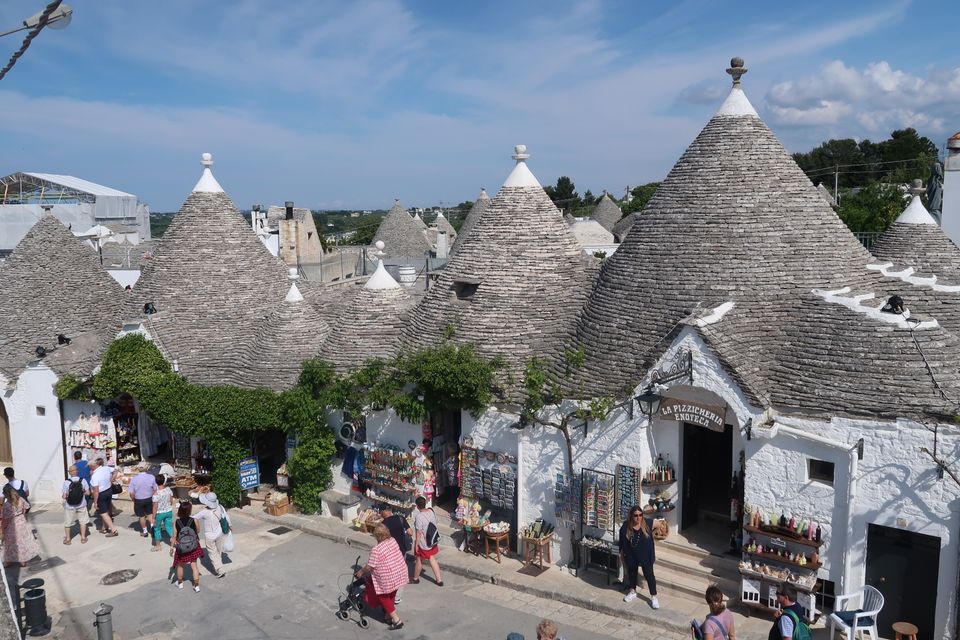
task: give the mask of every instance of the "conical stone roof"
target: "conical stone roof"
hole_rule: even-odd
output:
[[[392,278],[381,261],[369,280],[344,301],[333,324],[332,330],[321,348],[320,357],[332,365],[337,372],[345,373],[358,368],[368,360],[376,359],[389,360],[399,352],[399,337],[413,302],[407,291]]]
[[[299,377],[302,363],[317,356],[324,341],[330,332],[330,327],[317,310],[305,299],[294,281],[290,286],[285,298],[259,326],[250,355],[250,365],[253,379],[252,384],[280,392],[294,387]],[[294,276],[297,269],[291,269]]]
[[[526,165],[527,154],[524,145],[518,145],[514,155],[517,165],[487,209],[474,225],[415,311],[402,337],[403,347],[416,350],[439,343],[453,330],[453,341],[473,344],[480,355],[486,357],[503,356],[515,383],[506,387],[507,400],[517,400],[527,361],[533,356],[549,358],[559,353],[585,297],[590,280],[581,257],[581,251],[557,209]]]
[[[460,230],[449,256],[455,254],[463,240],[471,231],[486,210],[490,203],[490,199],[485,189],[481,189],[481,191],[471,208]]]
[[[457,236],[457,232],[452,225],[441,212],[439,212],[435,224],[437,231],[445,232],[449,237],[451,242],[455,242]]]
[[[179,360],[180,372],[194,383],[256,386],[246,371],[246,357],[252,346],[252,334],[285,296],[288,288],[286,268],[261,243],[211,173],[212,158],[204,153],[204,173],[159,243],[152,259],[145,266],[134,292],[136,317],[147,318],[147,326],[169,358]],[[157,313],[144,317],[142,306],[152,302]]]
[[[414,221],[421,230],[425,231],[428,229],[428,225],[424,222],[418,211],[413,217]]]
[[[734,300],[736,306],[712,330],[715,349],[739,375],[741,384],[763,404],[772,396],[770,370],[798,300],[815,288],[874,287],[880,280],[865,269],[872,257],[851,234],[757,114],[738,85],[743,63],[730,69],[736,80],[731,93],[673,168],[639,216],[616,253],[607,260],[577,326],[575,345],[586,349],[582,386],[592,393],[620,394],[638,383],[686,317]]]
[[[960,337],[960,250],[943,231],[923,205],[920,196],[922,185],[915,184],[912,190],[914,194],[912,200],[899,217],[875,243],[871,250],[878,260],[869,267],[891,278],[915,285],[909,292],[900,294],[907,297],[907,303],[917,312],[935,317],[946,327]]]
[[[103,351],[120,329],[126,292],[100,265],[98,255],[86,246],[52,214],[46,212],[21,240],[6,261],[0,263],[0,282],[4,288],[0,300],[0,371],[13,380],[31,362],[37,360],[35,350],[40,345],[49,351],[44,361],[59,374],[90,375],[98,364]],[[71,339],[71,345],[58,346],[57,336],[61,334]]]
[[[422,260],[425,252],[432,249],[423,230],[416,222],[401,206],[398,199],[384,218],[374,237],[373,244],[379,241],[383,241],[390,256],[403,257]]]
[[[634,223],[638,214],[637,212],[633,212],[626,215],[617,222],[611,230],[614,236],[616,242],[623,242]]]
[[[608,231],[612,232],[616,224],[622,217],[622,212],[618,205],[612,200],[605,191],[604,194],[594,210],[591,218],[599,223]]]

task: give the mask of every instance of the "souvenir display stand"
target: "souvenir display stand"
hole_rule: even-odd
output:
[[[466,541],[465,550],[485,549],[488,543],[486,538],[491,538],[490,544],[500,545],[509,541],[512,548],[516,543],[517,460],[512,454],[475,448],[471,439],[466,438],[461,449],[461,477],[460,498],[457,505],[456,517],[463,527]]]
[[[110,416],[103,410],[102,412],[93,412],[88,416],[85,412],[81,412],[78,418],[71,426],[68,432],[68,447],[72,450],[81,450],[84,458],[89,461],[102,457],[106,460],[110,457],[110,452],[115,441]],[[72,456],[68,459],[72,460]]]
[[[653,517],[655,521],[655,537],[659,540],[665,539],[669,533],[669,525],[666,521],[665,515],[675,510],[675,505],[670,494],[670,488],[677,483],[672,466],[658,458],[658,464],[645,472],[638,468],[625,465],[616,465],[616,512],[621,523],[626,520],[632,505],[642,505],[644,514],[649,517]],[[658,524],[657,520],[662,520],[663,524]]]
[[[379,508],[389,507],[407,514],[413,509],[424,472],[423,464],[414,453],[402,450],[398,447],[367,442],[364,446],[364,460],[362,480],[364,488],[364,497]]]
[[[606,573],[607,583],[611,582],[611,575],[617,573],[619,560],[619,548],[616,537],[616,494],[616,475],[598,470],[583,468],[580,475],[581,502],[580,500],[581,536],[575,544],[578,550],[577,569],[594,567],[602,569]]]
[[[813,622],[818,614],[815,604],[815,594],[818,570],[821,566],[819,554],[822,543],[820,530],[813,522],[783,515],[778,518],[774,514],[763,515],[758,511],[746,511],[743,532],[742,559],[740,563],[741,585],[741,600],[744,605],[768,611],[779,609],[776,597],[776,591],[784,585],[794,586],[798,593],[797,603],[802,607],[807,622]]]

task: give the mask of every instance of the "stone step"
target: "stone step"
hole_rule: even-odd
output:
[[[739,581],[739,573],[738,566],[739,558],[734,556],[708,554],[695,554],[677,549],[675,545],[660,544],[658,548],[657,562],[676,570],[694,575],[707,580],[724,578],[734,581]]]

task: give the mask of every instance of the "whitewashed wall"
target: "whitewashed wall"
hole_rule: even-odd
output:
[[[765,438],[762,430],[748,445],[747,502],[767,507],[778,505],[791,512],[818,519],[826,539],[822,576],[835,582],[839,591],[852,592],[864,585],[868,525],[875,524],[938,537],[941,541],[940,564],[937,586],[936,628],[941,629],[943,638],[952,637],[956,591],[958,544],[956,533],[960,527],[960,488],[948,476],[939,481],[934,463],[919,450],[923,447],[932,448],[933,435],[921,425],[905,420],[878,422],[837,418],[829,422],[781,418],[777,422],[838,443],[844,447],[833,447],[779,431],[772,439]],[[834,487],[808,479],[808,461],[810,457],[835,463]],[[949,460],[960,458],[960,436],[953,427],[941,427],[938,447],[940,455]],[[864,458],[856,463],[855,484],[851,484],[848,451],[853,451],[860,437],[864,438]]]
[[[34,503],[59,502],[62,483],[65,476],[64,459],[64,448],[59,403],[52,388],[58,379],[55,373],[44,364],[26,368],[20,375],[12,392],[4,392],[2,398],[8,414],[13,455],[13,464],[17,477],[27,481],[31,492],[30,500]],[[9,382],[0,375],[0,389],[6,388]],[[45,416],[37,416],[37,407],[44,407]]]

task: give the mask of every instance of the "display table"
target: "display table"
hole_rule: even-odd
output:
[[[575,543],[578,550],[577,568],[589,568],[592,564],[605,572],[607,585],[611,584],[613,576],[618,575],[620,558],[619,545],[607,540],[585,537]],[[593,562],[591,556],[595,553],[602,556],[601,562]]]
[[[464,544],[463,548],[464,552],[471,552],[475,555],[480,555],[483,553],[482,548],[484,544],[485,534],[481,527],[474,527],[467,525],[462,525],[464,536]]]
[[[500,533],[494,533],[484,532],[484,554],[485,558],[490,559],[490,545],[493,544],[496,556],[494,559],[501,564],[501,549],[504,555],[509,556],[509,531],[505,531]]]
[[[551,555],[551,545],[553,538],[552,534],[547,536],[534,538],[528,537],[523,537],[524,549],[524,565],[531,565],[536,562],[540,569],[544,569],[544,557],[548,565],[552,562]]]

